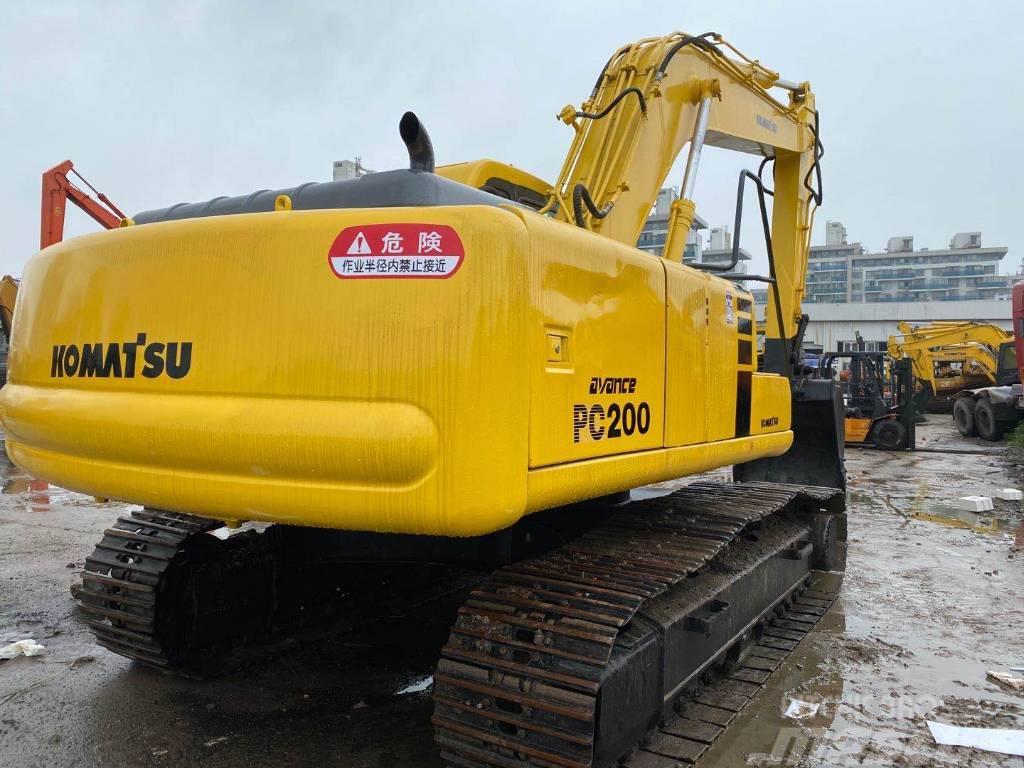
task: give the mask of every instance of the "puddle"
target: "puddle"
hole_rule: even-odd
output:
[[[717,740],[702,759],[700,764],[708,768],[732,768],[744,765],[762,766],[795,765],[822,744],[814,736],[826,731],[832,726],[844,696],[845,679],[827,658],[836,637],[841,637],[846,627],[843,603],[841,597],[811,634],[800,643],[780,669],[770,678],[764,689],[738,716],[730,727],[737,736]],[[798,700],[808,705],[805,716],[798,719],[786,716],[793,700]]]
[[[1011,532],[1023,524],[1019,521],[1001,518],[988,513],[975,513],[939,505],[930,510],[916,512],[911,516],[915,519],[927,521],[951,527],[969,529],[979,533],[992,534],[1004,532]]]
[[[1024,532],[1024,520],[1018,503],[994,500],[995,509],[983,512],[974,512],[959,508],[951,503],[934,503],[920,497],[913,500],[906,516],[912,519],[930,522],[950,527],[970,530],[984,534],[1007,534],[1015,532]]]
[[[23,511],[35,513],[46,513],[59,506],[96,506],[108,503],[89,496],[51,485],[46,481],[33,477],[13,464],[7,456],[0,439],[0,494],[11,497],[12,503]]]
[[[925,483],[918,483],[911,491],[912,495],[854,490],[849,491],[849,505],[851,509],[877,508],[881,509],[906,521],[913,520],[928,522],[988,535],[1014,535],[1024,542],[1024,513],[1019,502],[1009,502],[993,499],[995,509],[983,512],[972,512],[955,506],[954,499],[962,496],[971,495],[973,491],[954,487],[950,488],[945,501],[935,501],[935,488]]]

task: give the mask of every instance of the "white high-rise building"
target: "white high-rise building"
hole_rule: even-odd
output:
[[[845,245],[847,242],[847,233],[845,228],[840,221],[827,221],[825,229],[826,235],[826,245]]]
[[[712,250],[727,250],[732,248],[732,236],[727,226],[711,227],[709,247]]]

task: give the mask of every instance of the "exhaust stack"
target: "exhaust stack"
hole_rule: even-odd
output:
[[[433,147],[428,134],[416,115],[408,110],[402,117],[399,125],[400,135],[406,146],[409,154],[410,170],[419,171],[434,172],[435,166]]]

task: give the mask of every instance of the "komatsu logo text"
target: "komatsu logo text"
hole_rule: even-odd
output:
[[[617,378],[613,377],[593,377],[590,382],[589,389],[589,394],[630,394],[635,392],[637,382],[636,378],[624,377]]]
[[[121,378],[135,378],[137,373],[143,377],[154,379],[166,374],[171,379],[181,379],[188,374],[191,366],[192,342],[147,342],[147,333],[139,333],[134,341],[128,342],[69,344],[53,345],[50,377]]]
[[[768,418],[762,418],[760,421],[760,425],[762,429],[778,426],[779,422],[779,418],[777,416],[773,416]]]
[[[762,128],[774,134],[778,132],[778,127],[775,122],[761,115],[756,116],[757,125]]]

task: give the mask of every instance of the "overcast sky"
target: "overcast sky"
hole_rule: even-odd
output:
[[[982,230],[984,244],[1009,246],[1001,271],[1015,272],[1024,253],[1019,166],[1008,151],[1020,143],[1024,103],[1019,81],[1024,68],[1024,4],[1016,2],[681,2],[359,2],[315,0],[285,2],[62,2],[5,0],[0,14],[0,271],[16,274],[38,246],[40,173],[66,158],[129,214],[152,207],[330,178],[332,161],[360,155],[367,166],[382,171],[407,164],[396,123],[405,109],[416,110],[431,134],[439,163],[491,156],[554,179],[572,134],[554,115],[567,103],[580,104],[611,51],[627,41],[673,31],[718,32],[789,80],[810,80],[819,100],[824,144],[824,206],[817,219],[814,242],[823,242],[825,219],[842,220],[852,239],[881,250],[889,236],[913,234],[917,247],[944,248],[955,231]],[[732,223],[737,169],[757,164],[752,157],[708,150],[695,191],[699,213],[712,224]],[[69,213],[69,235],[96,227],[76,210]],[[744,243],[759,252],[751,220]]]

